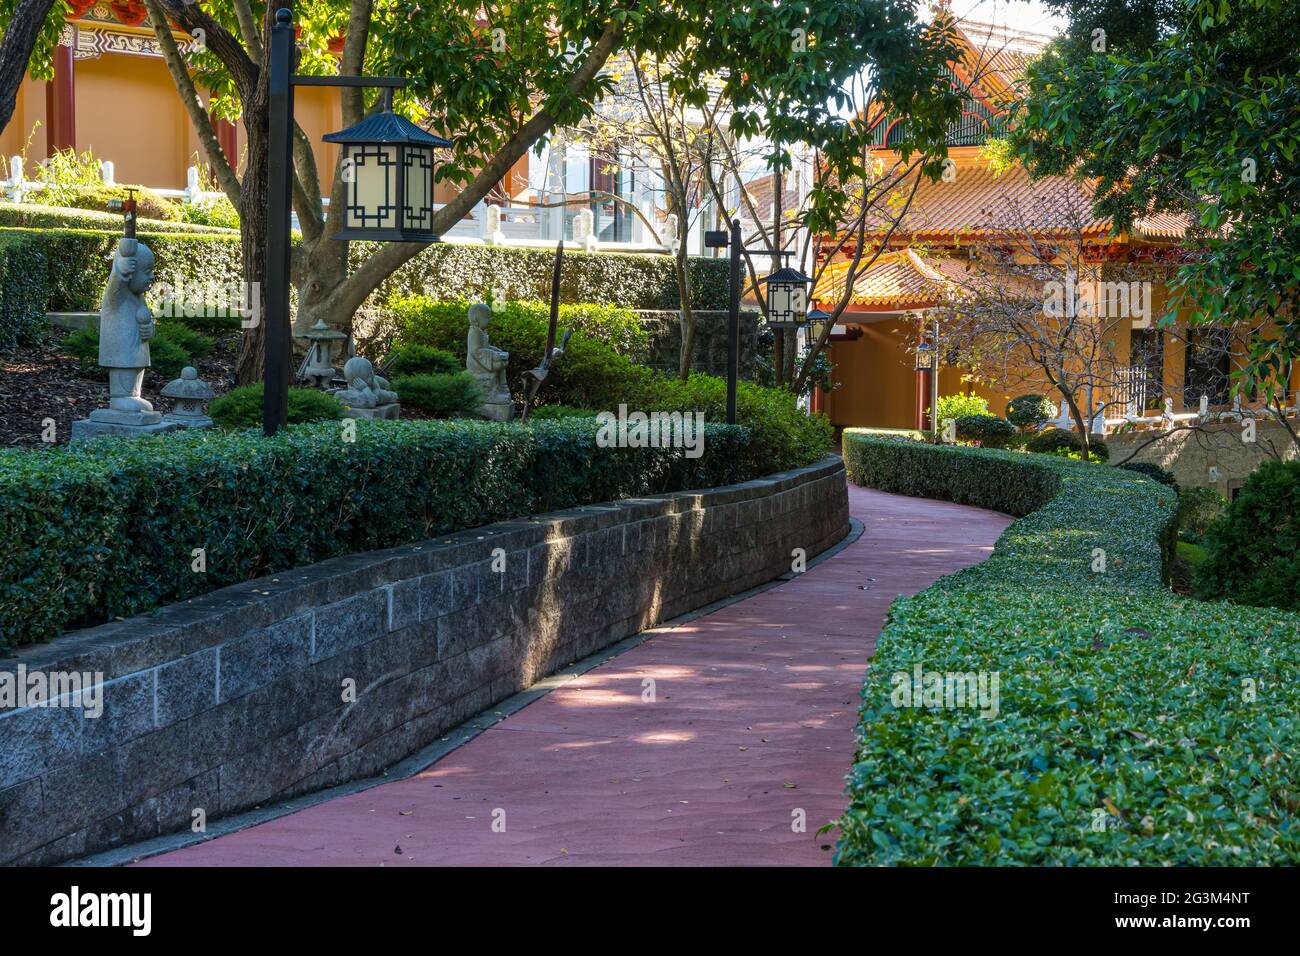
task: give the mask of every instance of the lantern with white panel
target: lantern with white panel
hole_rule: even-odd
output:
[[[432,243],[440,240],[432,230],[433,208],[433,179],[436,149],[450,147],[452,142],[425,131],[391,110],[391,91],[385,90],[385,108],[348,129],[323,136],[324,141],[340,144],[344,151],[342,167],[346,184],[342,226],[333,238],[341,240],[369,240]]]
[[[786,266],[773,272],[761,281],[767,284],[768,327],[774,329],[797,329],[804,325],[807,319],[808,288],[813,280],[796,269]]]

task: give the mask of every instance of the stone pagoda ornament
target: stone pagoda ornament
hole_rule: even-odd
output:
[[[304,336],[311,342],[301,375],[304,380],[316,388],[329,389],[338,373],[334,365],[336,350],[347,337],[345,333],[330,329],[321,318]]]
[[[505,376],[510,354],[491,345],[487,329],[493,315],[491,307],[485,304],[479,303],[471,306],[468,311],[469,324],[466,361],[467,369],[478,382],[483,398],[483,403],[478,410],[479,416],[490,420],[504,422],[512,419],[514,407]]]
[[[104,435],[134,435],[173,430],[180,426],[163,420],[163,416],[141,395],[144,373],[152,364],[148,342],[155,332],[155,324],[143,296],[154,280],[155,258],[152,251],[135,238],[135,199],[129,198],[121,203],[125,214],[125,230],[114,256],[100,311],[99,336],[99,364],[109,372],[109,406],[91,412],[88,419],[73,421],[72,441]]]
[[[207,428],[213,426],[213,421],[207,414],[206,407],[208,401],[215,397],[215,392],[208,384],[200,379],[195,368],[188,366],[182,369],[181,376],[167,385],[160,393],[163,397],[174,399],[175,405],[173,410],[162,417],[164,421],[174,423],[186,428]]]

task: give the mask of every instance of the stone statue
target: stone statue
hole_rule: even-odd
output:
[[[371,362],[362,356],[353,356],[344,364],[343,373],[347,386],[332,393],[339,402],[348,408],[347,416],[355,418],[380,419],[397,419],[401,413],[397,394],[390,390],[388,381],[376,373]]]
[[[151,364],[148,342],[155,332],[155,324],[143,296],[154,280],[155,258],[151,250],[133,237],[123,237],[119,242],[101,305],[99,331],[99,364],[109,372],[109,408],[92,411],[87,419],[73,422],[73,440],[104,434],[134,434],[175,429],[180,426],[163,421],[163,417],[141,394],[144,372]]]
[[[483,403],[477,411],[481,417],[496,421],[510,421],[513,411],[513,402],[505,380],[509,353],[491,346],[487,330],[493,314],[489,305],[480,303],[471,306],[468,313],[469,321],[466,364],[468,370],[478,382],[483,395]]]

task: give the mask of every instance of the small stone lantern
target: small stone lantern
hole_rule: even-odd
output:
[[[174,399],[175,405],[172,411],[163,417],[163,421],[180,425],[187,428],[207,428],[213,425],[212,419],[207,415],[206,408],[208,401],[215,397],[215,392],[208,384],[200,379],[195,368],[188,366],[182,369],[181,377],[169,383],[160,393],[164,397]]]
[[[329,388],[338,374],[333,364],[336,344],[347,338],[346,334],[327,327],[323,319],[318,319],[317,323],[304,335],[311,343],[302,376],[311,385],[318,388]]]

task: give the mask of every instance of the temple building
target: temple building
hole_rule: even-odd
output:
[[[1145,292],[1142,313],[1116,310],[1098,337],[1109,348],[1110,379],[1089,396],[1096,411],[1094,431],[1113,433],[1169,413],[1179,416],[1230,411],[1230,376],[1245,339],[1228,330],[1158,327],[1174,270],[1185,255],[1183,219],[1162,213],[1137,220],[1131,229],[1112,235],[1111,222],[1093,216],[1089,185],[1058,176],[1033,180],[1020,164],[999,170],[986,146],[1001,130],[1026,63],[1052,38],[967,21],[956,26],[961,53],[951,65],[952,82],[965,96],[962,118],[949,129],[949,160],[939,180],[922,179],[901,217],[893,206],[867,222],[861,260],[845,309],[831,337],[834,390],[813,396],[813,407],[825,411],[836,425],[911,429],[929,426],[930,372],[917,368],[917,344],[933,338],[933,320],[971,289],[971,278],[999,254],[1064,247],[1073,231],[1080,261],[1095,265],[1100,276],[1138,278],[1134,293]],[[973,369],[946,364],[941,321],[937,354],[940,395],[975,394],[987,399],[990,412],[1002,416],[1009,398],[1036,392],[1058,402],[1061,396],[1033,368]],[[843,298],[856,243],[841,247],[821,276],[812,298],[828,312]],[[892,148],[902,124],[878,109],[873,117],[877,155],[887,169],[897,157]],[[1068,231],[1061,220],[1063,209],[1078,212]],[[1293,374],[1288,399],[1300,385],[1300,376]]]

